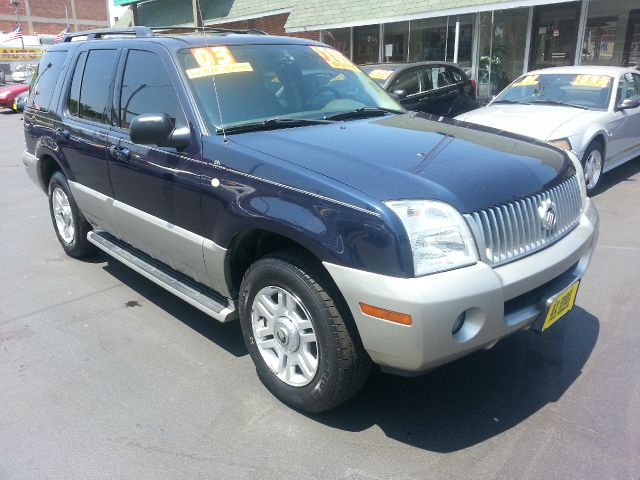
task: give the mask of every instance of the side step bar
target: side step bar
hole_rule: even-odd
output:
[[[90,231],[87,236],[88,241],[109,255],[118,260],[153,282],[167,290],[208,315],[221,322],[228,322],[237,318],[237,312],[232,301],[209,288],[194,281],[185,275],[172,269],[165,264],[136,249],[130,245],[103,231]]]

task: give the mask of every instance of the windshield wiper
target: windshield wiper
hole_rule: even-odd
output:
[[[373,116],[380,116],[388,113],[399,114],[407,113],[405,111],[380,107],[361,107],[353,110],[347,111],[325,116],[325,120],[342,120],[354,118],[363,118]]]
[[[581,105],[574,104],[570,103],[567,103],[552,99],[546,99],[542,100],[532,100],[531,104],[532,103],[547,104],[559,105],[562,106],[567,106],[581,109],[588,110],[588,107]]]
[[[500,100],[494,100],[493,103],[497,103],[514,104],[518,104],[529,105],[532,103],[521,101],[512,100],[506,99],[502,99]]]
[[[280,129],[314,125],[333,123],[331,120],[323,119],[273,118],[257,122],[249,122],[226,127],[224,129],[224,132],[228,134],[255,131]],[[223,130],[221,127],[216,130],[216,134],[222,134]]]

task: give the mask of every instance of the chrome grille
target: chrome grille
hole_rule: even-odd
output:
[[[575,175],[557,186],[546,191],[504,204],[484,209],[465,215],[475,235],[481,255],[485,253],[483,259],[494,266],[502,264],[527,255],[545,247],[561,238],[572,230],[579,223],[582,201],[578,181]],[[556,225],[550,229],[545,228],[538,210],[541,203],[549,201],[554,202],[556,217]]]

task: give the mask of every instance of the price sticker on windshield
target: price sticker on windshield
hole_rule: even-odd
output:
[[[253,69],[250,63],[246,62],[238,63],[226,46],[216,46],[216,47],[200,48],[191,49],[191,52],[200,67],[198,67],[186,70],[187,76],[192,79],[223,74],[246,72],[252,72]]]
[[[373,79],[387,80],[393,73],[393,70],[379,69],[375,69],[370,72],[369,72],[368,76]]]
[[[575,79],[570,85],[579,86],[605,88],[609,86],[612,77],[603,75],[595,75],[584,74],[580,75],[577,75]]]
[[[311,46],[310,48],[314,50],[325,62],[333,68],[337,69],[358,70],[357,66],[353,63],[341,53],[331,48],[327,47],[323,47]]]
[[[512,85],[514,87],[522,86],[526,86],[539,85],[539,75],[529,75],[524,77],[520,80]]]

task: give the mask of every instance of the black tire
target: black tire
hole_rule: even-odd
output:
[[[297,409],[314,413],[328,410],[346,401],[360,389],[368,377],[371,361],[362,346],[347,306],[326,273],[305,256],[295,251],[281,251],[262,258],[253,263],[244,275],[239,296],[239,313],[243,336],[259,377],[268,390],[283,402]],[[281,288],[293,294],[309,312],[317,344],[317,370],[312,380],[305,386],[293,386],[280,379],[267,365],[256,343],[252,326],[252,308],[256,294],[264,288],[272,286]]]
[[[59,241],[66,254],[72,257],[77,258],[87,257],[95,255],[98,251],[96,247],[87,240],[87,233],[92,230],[91,226],[79,210],[71,192],[66,178],[59,170],[52,175],[48,188],[49,208],[54,230]],[[70,210],[73,223],[75,228],[70,241],[65,240],[58,227],[54,210],[54,205],[53,196],[56,189],[60,189],[66,196]]]
[[[586,178],[587,173],[586,169],[587,167],[586,163],[589,158],[593,152],[597,152],[600,156],[600,165],[599,170],[594,174],[597,174],[597,179],[595,183],[590,186],[587,178],[584,179],[587,183],[587,194],[591,195],[596,193],[601,184],[602,174],[602,170],[604,162],[604,149],[602,145],[599,141],[593,141],[587,148],[585,152],[581,161],[582,166]]]

